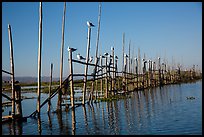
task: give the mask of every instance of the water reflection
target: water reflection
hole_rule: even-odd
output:
[[[52,120],[50,114],[50,112],[46,113],[48,114],[48,123],[50,131],[52,132]]]
[[[39,114],[37,119],[38,123],[38,134],[41,135],[42,133],[41,120],[41,116]]]
[[[202,107],[202,97],[201,99],[202,91],[198,88],[192,87],[189,83],[184,85],[171,85],[158,88],[147,89],[143,91],[136,91],[129,94],[130,98],[122,99],[115,101],[105,102],[101,102],[90,104],[83,105],[76,108],[70,109],[67,112],[63,111],[60,113],[42,113],[38,120],[32,121],[28,121],[26,124],[22,123],[14,123],[6,124],[2,125],[3,134],[17,135],[28,134],[40,134],[38,135],[46,134],[50,135],[53,134],[57,135],[62,134],[70,134],[74,135],[83,134],[93,135],[96,134],[105,135],[114,134],[116,135],[145,134],[202,134]],[[194,95],[196,99],[191,101],[185,98],[190,95]],[[41,119],[43,120],[41,125]]]
[[[72,135],[75,135],[76,125],[75,111],[75,107],[73,107],[72,110]]]

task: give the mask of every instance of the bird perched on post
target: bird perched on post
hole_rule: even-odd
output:
[[[90,57],[89,60],[89,62],[92,62],[93,58],[94,57]]]
[[[77,59],[80,60],[85,60],[85,58],[78,53],[77,55]]]
[[[108,53],[104,53],[105,56],[108,56]]]
[[[68,47],[67,50],[70,51],[71,50],[72,51],[76,51],[78,49]]]
[[[118,59],[117,55],[116,57],[115,55],[115,59]]]
[[[94,26],[91,22],[87,21],[87,25],[90,27],[94,27]]]

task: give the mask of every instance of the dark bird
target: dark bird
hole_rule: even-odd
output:
[[[94,26],[91,22],[87,21],[87,25],[90,27],[94,27],[95,25]]]
[[[128,57],[128,55],[126,54],[124,54],[124,57]]]
[[[115,56],[115,59],[118,59],[118,56]]]
[[[108,56],[108,53],[104,53],[105,56]]]
[[[76,51],[78,49],[68,47],[67,50],[70,51],[71,50],[72,51]]]
[[[77,55],[77,59],[80,60],[85,60],[85,58],[78,53]]]

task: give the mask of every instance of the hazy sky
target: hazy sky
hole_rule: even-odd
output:
[[[173,57],[176,63],[181,63],[185,69],[193,66],[193,64],[197,65],[202,70],[202,2],[174,2],[165,2],[161,3],[155,2],[152,3],[148,2],[107,2],[102,3],[101,22],[101,26],[99,46],[99,53],[103,54],[106,52],[111,53],[111,48],[113,45],[115,49],[115,53],[119,58],[119,70],[121,70],[122,52],[122,36],[125,31],[125,52],[128,53],[128,47],[130,39],[131,41],[131,55],[133,52],[136,57],[140,47],[141,58],[146,53],[146,59],[150,59],[155,60],[159,55],[161,59],[166,58],[171,65]],[[35,2],[2,2],[2,69],[10,72],[10,58],[8,32],[8,24],[11,25],[13,41],[15,76],[32,76],[37,77],[38,36],[39,12],[39,3]],[[87,38],[87,34],[88,28],[86,22],[90,21],[97,26],[92,29],[90,55],[95,56],[96,39],[98,19],[98,12],[99,2],[66,2],[65,33],[64,58],[63,77],[67,77],[69,73],[68,60],[68,54],[67,47],[70,46],[78,49],[73,54],[75,59],[78,52],[85,57],[86,56]],[[43,26],[42,59],[42,76],[50,76],[50,63],[54,63],[53,77],[59,77],[60,73],[60,54],[62,31],[62,20],[64,3],[60,2],[42,2],[43,17],[42,22]],[[74,64],[74,72],[84,73],[84,66]],[[2,75],[8,75],[6,74],[2,73]]]

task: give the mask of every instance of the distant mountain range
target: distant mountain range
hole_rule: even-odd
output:
[[[33,83],[37,82],[38,78],[37,80],[37,77],[15,77],[15,81],[18,81],[24,83]],[[50,77],[41,77],[41,81],[44,82],[49,82],[50,81]],[[2,81],[10,81],[11,79],[11,77],[7,76],[2,76]],[[59,81],[59,78],[52,78],[52,81]]]
[[[22,83],[33,83],[37,82],[38,78],[36,77],[32,77],[27,76],[23,77],[15,77],[15,81],[18,81]],[[50,77],[44,76],[42,78],[41,76],[41,81],[44,82],[49,82],[50,81]],[[11,77],[7,76],[2,76],[2,81],[10,81],[11,79]],[[59,81],[59,78],[52,78],[52,81],[55,82]],[[84,77],[75,77],[74,80],[78,79],[82,79]],[[65,77],[64,76],[63,80],[67,79]]]

